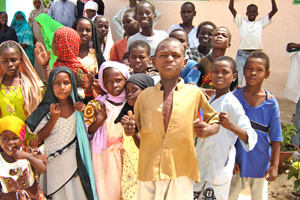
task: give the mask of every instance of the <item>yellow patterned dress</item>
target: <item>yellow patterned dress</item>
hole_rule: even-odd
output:
[[[138,162],[139,150],[136,146],[135,144],[132,136],[126,136],[124,133],[123,138],[123,159],[122,180],[122,199],[125,200],[134,200],[136,199],[137,181],[138,183],[137,174]]]
[[[2,84],[0,86],[1,91],[0,94],[0,118],[7,116],[11,116],[10,115],[19,117],[21,120],[25,121],[28,117],[29,115],[25,107],[25,103],[21,89],[21,85],[17,86],[6,86]],[[23,142],[24,146],[28,146],[32,148],[37,148],[38,146],[38,141],[35,135],[29,134],[26,130],[25,138]]]

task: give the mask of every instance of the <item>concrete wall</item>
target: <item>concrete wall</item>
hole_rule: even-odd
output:
[[[263,41],[264,51],[270,56],[271,64],[271,75],[264,83],[264,87],[274,94],[278,98],[283,98],[283,93],[286,83],[290,67],[290,61],[288,57],[288,53],[285,51],[285,47],[288,42],[296,42],[300,43],[300,27],[297,19],[300,19],[300,5],[293,5],[293,0],[277,0],[277,6],[279,10],[273,18],[273,22],[263,30]],[[208,1],[192,1],[196,7],[197,15],[194,19],[194,25],[196,26],[203,21],[209,20],[213,22],[218,26],[224,26],[228,27],[232,34],[232,38],[231,47],[227,50],[226,55],[235,57],[239,42],[239,29],[232,20],[233,18],[231,13],[228,8],[229,0],[212,0]],[[177,24],[181,22],[180,13],[180,7],[184,1],[159,1],[154,1],[156,8],[163,13],[156,29],[166,30],[173,24]],[[271,11],[271,0],[235,0],[235,9],[244,17],[246,17],[246,6],[252,3],[258,5],[259,18],[263,17]],[[111,19],[118,11],[122,7],[128,4],[128,0],[104,0],[105,6],[105,15]],[[114,39],[117,40],[117,37],[113,28],[112,28]]]
[[[8,25],[10,25],[14,15],[16,11],[23,11],[25,14],[28,21],[28,19],[29,15],[31,11],[32,11],[34,7],[33,6],[33,0],[6,0],[6,10],[8,14]]]

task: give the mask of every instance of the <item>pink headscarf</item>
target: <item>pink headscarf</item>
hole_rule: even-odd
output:
[[[104,102],[105,100],[109,100],[116,103],[121,103],[125,101],[125,89],[123,89],[122,93],[118,96],[113,96],[107,92],[106,88],[104,87],[103,80],[103,71],[107,68],[114,68],[120,71],[127,80],[129,76],[129,71],[127,66],[118,62],[112,61],[107,61],[101,64],[99,71],[99,83],[101,87],[107,94],[102,96],[100,95],[95,99]],[[102,150],[106,150],[107,148],[107,139],[106,135],[107,135],[105,126],[105,122],[104,120],[103,126],[99,127],[95,133],[92,142],[92,152],[96,153],[100,153]]]
[[[101,64],[99,71],[99,82],[100,86],[107,94],[103,96],[99,95],[96,99],[102,102],[106,99],[116,103],[121,103],[125,101],[125,90],[118,96],[117,97],[110,95],[112,94],[107,93],[107,91],[104,85],[103,80],[103,71],[107,68],[112,67],[110,68],[114,68],[121,72],[126,79],[126,81],[129,77],[129,71],[127,66],[121,63],[114,61],[107,61]]]

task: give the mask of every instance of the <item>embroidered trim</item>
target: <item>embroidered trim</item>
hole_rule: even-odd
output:
[[[57,151],[53,153],[48,156],[47,161],[49,162],[54,158],[58,156],[63,154],[64,153],[72,147],[74,146],[76,141],[77,141],[76,137],[64,147],[62,149],[58,150]]]

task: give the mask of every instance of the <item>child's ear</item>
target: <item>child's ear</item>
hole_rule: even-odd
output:
[[[238,76],[237,73],[233,73],[233,81],[231,82],[235,82]]]
[[[194,18],[196,15],[196,11],[194,11]]]
[[[265,74],[264,78],[267,79],[270,75],[270,71],[266,71],[268,72],[265,72]]]
[[[229,42],[227,48],[230,48],[231,44],[231,42]]]
[[[152,64],[155,69],[156,67],[156,61],[155,57],[150,57],[151,61],[152,59]]]
[[[186,58],[184,58],[184,64],[183,68],[186,68],[187,63],[188,59]]]
[[[154,18],[152,19],[156,19],[157,16],[155,12],[154,14]]]

